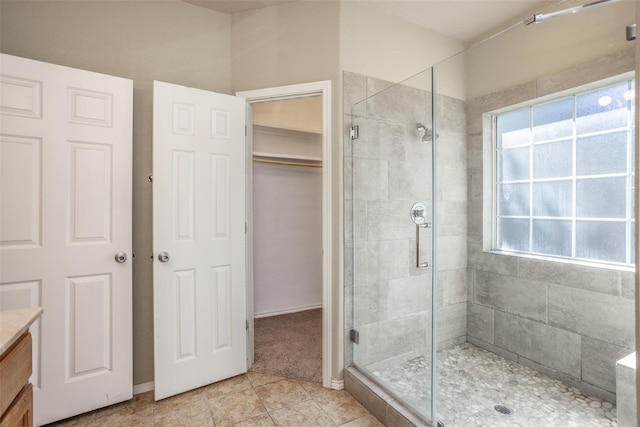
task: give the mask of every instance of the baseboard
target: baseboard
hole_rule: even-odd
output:
[[[275,316],[300,312],[310,310],[323,308],[323,304],[318,304],[320,305],[315,305],[302,307],[292,308],[263,313],[254,313],[254,319],[256,319]]]
[[[155,387],[154,382],[154,381],[133,385],[133,395],[136,395],[151,391],[153,391]]]
[[[331,380],[330,388],[334,390],[343,390],[344,388],[344,380],[340,380],[332,379]]]

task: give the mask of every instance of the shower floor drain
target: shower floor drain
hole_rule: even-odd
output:
[[[513,414],[513,410],[503,405],[499,405],[499,404],[494,406],[494,410],[502,414],[507,415],[511,415]]]

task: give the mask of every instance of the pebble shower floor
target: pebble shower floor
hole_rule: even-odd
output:
[[[572,427],[617,426],[615,405],[596,397],[587,396],[579,390],[524,366],[507,360],[502,357],[466,343],[438,352],[438,419],[444,421],[446,427],[472,427],[479,426],[512,427]],[[416,408],[425,410],[429,404],[430,362],[422,355],[399,366],[374,371],[374,375],[385,383],[390,384],[399,396]],[[505,414],[503,407],[513,411],[510,415]]]

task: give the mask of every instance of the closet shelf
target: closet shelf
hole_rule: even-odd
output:
[[[313,167],[322,168],[322,159],[317,157],[303,156],[298,156],[281,154],[254,152],[253,155],[253,162],[284,165],[306,167]]]
[[[322,162],[322,158],[314,156],[304,156],[288,154],[273,153],[265,152],[255,152],[254,150],[253,155],[255,157],[271,159],[279,159],[294,160],[312,162]]]

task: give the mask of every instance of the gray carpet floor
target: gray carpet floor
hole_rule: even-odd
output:
[[[254,352],[255,360],[250,372],[254,372],[319,383],[322,383],[322,309],[314,309],[290,314],[254,319],[254,339],[255,347]]]

